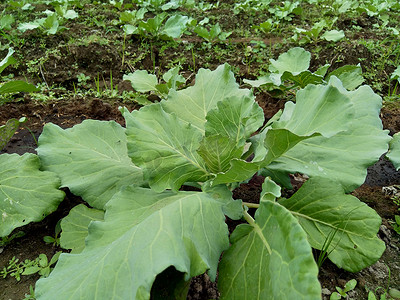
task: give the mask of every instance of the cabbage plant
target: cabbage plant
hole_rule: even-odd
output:
[[[126,129],[113,121],[86,120],[70,129],[63,129],[53,124],[46,124],[39,139],[38,158],[33,158],[36,169],[15,174],[23,166],[16,164],[18,156],[0,155],[2,167],[6,162],[8,172],[0,171],[0,212],[7,215],[0,224],[0,234],[8,234],[36,210],[43,217],[59,203],[58,184],[83,198],[88,204],[75,206],[62,222],[61,247],[71,249],[71,253],[63,253],[49,277],[38,280],[35,293],[37,299],[131,299],[169,298],[159,290],[158,278],[166,274],[170,299],[185,299],[190,279],[207,271],[211,280],[215,280],[218,272],[218,286],[222,299],[321,299],[317,265],[313,258],[312,248],[322,249],[327,239],[335,232],[327,251],[330,260],[345,270],[356,272],[376,262],[384,251],[386,245],[377,236],[381,220],[377,213],[349,193],[364,182],[368,167],[387,151],[390,138],[382,126],[379,115],[382,100],[366,85],[352,91],[346,90],[338,78],[333,75],[326,84],[310,85],[296,93],[296,102],[287,102],[284,109],[267,122],[250,89],[240,89],[229,66],[225,64],[212,71],[200,68],[193,86],[180,90],[170,89],[166,99],[131,112],[121,107],[126,123]],[[260,198],[251,203],[232,198],[232,190],[258,172],[267,173]],[[281,186],[289,186],[289,173],[305,173],[309,178],[293,196],[286,198],[281,196]],[[31,191],[39,188],[49,192],[38,201],[28,196]],[[25,175],[24,182],[32,182],[32,188],[17,188],[16,178]],[[229,234],[226,218],[243,221]],[[182,186],[192,186],[194,191],[183,191]]]

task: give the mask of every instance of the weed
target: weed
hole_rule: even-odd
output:
[[[357,282],[354,278],[346,283],[344,288],[336,287],[337,292],[333,292],[330,297],[330,300],[337,300],[343,298],[347,299],[347,292],[348,292],[354,289],[357,284]]]

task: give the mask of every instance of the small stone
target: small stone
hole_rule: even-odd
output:
[[[329,289],[325,288],[324,288],[321,290],[322,294],[323,295],[324,295],[328,296],[332,294],[332,293]]]

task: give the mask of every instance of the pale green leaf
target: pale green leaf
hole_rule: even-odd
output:
[[[17,62],[14,57],[13,59],[12,55],[14,52],[13,48],[9,48],[8,50],[8,54],[6,56],[0,63],[0,73],[8,66]]]
[[[288,72],[284,72],[280,79],[282,81],[290,80],[294,82],[299,87],[303,88],[310,84],[319,84],[324,82],[323,77],[314,73],[309,72],[311,71],[306,70],[296,75],[291,74],[293,73]]]
[[[344,186],[346,191],[351,191],[363,183],[367,174],[367,167],[371,165],[377,161],[381,155],[387,151],[390,138],[386,131],[382,131],[382,125],[379,115],[381,104],[381,98],[377,95],[367,86],[363,86],[355,91],[350,92],[345,90],[339,80],[332,78],[329,84],[338,89],[342,94],[350,99],[354,107],[354,116],[346,131],[340,132],[329,138],[318,136],[308,139],[299,143],[267,167],[272,170],[288,171],[293,173],[298,172],[311,176],[326,177],[339,182]],[[308,97],[307,93],[303,92],[301,97]],[[321,86],[317,86],[323,91],[327,87]]]
[[[64,18],[69,19],[73,19],[78,18],[79,15],[78,14],[75,10],[67,10],[63,16]]]
[[[220,135],[213,135],[204,137],[197,152],[203,159],[205,163],[207,168],[210,172],[215,174],[221,172],[225,172],[230,166],[230,161],[234,158],[240,158],[243,151],[243,147],[238,147],[237,143],[233,140],[228,137]]]
[[[339,30],[329,30],[331,31],[327,31],[320,37],[328,41],[331,41],[336,42],[344,38],[345,36],[345,35],[343,30],[337,31]]]
[[[310,135],[317,132],[326,137],[331,137],[339,132],[347,130],[354,117],[354,111],[353,104],[348,96],[332,85],[311,85],[297,92],[296,97],[296,104],[291,114],[290,118],[284,121],[281,120],[273,124],[273,128],[285,128],[298,135]]]
[[[304,71],[308,70],[310,64],[311,54],[307,51],[300,47],[296,47],[289,50],[288,52],[281,54],[277,60],[270,59],[271,64],[268,70],[274,73],[282,74],[286,72],[292,73],[293,75],[297,75]]]
[[[98,221],[103,220],[104,216],[104,211],[95,209],[89,208],[83,204],[79,204],[70,210],[69,214],[61,220],[61,226],[62,230],[60,238],[60,244],[62,248],[67,249],[72,249],[71,253],[80,253],[84,249],[85,245],[85,240],[88,234],[88,227],[91,221]]]
[[[8,236],[15,228],[25,225],[31,222],[41,221],[46,216],[57,209],[58,205],[64,199],[64,193],[58,189],[60,185],[60,181],[55,173],[39,171],[40,165],[38,157],[33,154],[27,153],[21,156],[14,154],[0,154],[0,216],[1,220],[0,225],[0,237]]]
[[[212,181],[213,185],[236,182],[240,182],[252,177],[258,170],[266,166],[281,156],[290,149],[294,147],[298,143],[303,140],[313,137],[315,135],[305,136],[298,136],[285,129],[269,129],[263,141],[266,152],[265,158],[259,161],[252,162],[248,162],[241,159],[232,159],[230,163],[231,165],[230,169],[225,172],[218,173]]]
[[[222,135],[228,137],[238,145],[243,145],[246,139],[263,125],[264,119],[263,109],[254,101],[254,96],[235,97],[229,97],[217,103],[217,108],[209,111],[206,117],[205,132],[206,135]]]
[[[331,76],[336,76],[342,83],[344,87],[348,90],[353,90],[360,86],[364,81],[364,79],[362,75],[362,69],[360,65],[346,65],[337,69],[336,69],[327,75],[326,80],[330,80]]]
[[[19,31],[24,32],[28,30],[32,30],[40,27],[40,24],[37,22],[32,22],[28,23],[22,23],[18,26],[18,30],[21,30]]]
[[[390,160],[393,164],[395,166],[396,170],[399,170],[400,168],[400,133],[395,133],[397,134],[394,134],[392,139],[390,142],[389,150],[387,154],[386,155]]]
[[[274,181],[267,177],[267,179],[266,177],[262,186],[262,191],[260,197],[260,201],[275,201],[275,199],[280,197],[281,195],[281,187],[274,182]]]
[[[0,94],[10,93],[29,92],[39,91],[41,89],[36,88],[36,86],[34,85],[21,80],[14,80],[4,83],[0,88]]]
[[[385,244],[377,236],[381,222],[381,219],[377,213],[355,197],[344,193],[343,188],[338,184],[327,179],[317,178],[310,178],[291,198],[281,200],[279,203],[287,208],[296,217],[308,236],[308,240],[313,248],[322,249],[324,243],[328,238],[328,236],[334,234],[333,239],[327,250],[329,259],[339,267],[352,272],[357,272],[375,263],[381,256],[385,248]]]
[[[157,193],[152,190],[128,186],[107,203],[104,222],[91,222],[85,249],[80,254],[62,254],[55,268],[48,278],[39,280],[36,285],[35,296],[40,300],[53,299],[57,294],[57,300],[72,299],[76,300],[99,299],[149,299],[152,285],[156,276],[171,266],[185,274],[184,281],[207,271],[211,279],[215,280],[218,262],[222,251],[229,247],[228,232],[220,202],[216,201],[205,193],[193,192],[171,192]]]
[[[138,91],[141,92],[146,92],[153,91],[157,90],[155,86],[159,83],[156,76],[152,74],[147,74],[149,73],[145,70],[137,70],[133,73],[129,73],[128,75],[123,75],[123,80],[127,80],[131,82],[133,88]]]
[[[76,195],[80,196],[93,207],[103,209],[105,203],[124,185],[135,184],[139,185],[143,183],[142,170],[133,164],[127,154],[125,129],[113,121],[108,122],[92,120],[86,120],[72,128],[64,130],[53,124],[46,124],[39,139],[39,146],[37,150],[44,169],[55,172],[60,176],[63,187],[67,187]]]
[[[393,73],[392,73],[390,78],[391,80],[396,79],[400,82],[400,64]]]
[[[164,27],[161,33],[164,34],[169,37],[174,38],[178,38],[182,35],[186,28],[186,25],[188,21],[188,16],[175,15],[173,16],[172,16],[165,22]]]
[[[181,119],[189,123],[199,130],[204,133],[207,113],[211,110],[217,107],[218,102],[230,97],[235,96],[240,98],[245,95],[251,96],[251,92],[246,89],[240,89],[236,82],[233,74],[230,70],[228,63],[220,66],[214,71],[204,69],[200,69],[196,77],[195,85],[179,91],[171,90],[168,96],[168,100],[161,102],[165,112],[174,113]]]
[[[223,254],[219,269],[218,287],[221,294],[220,299],[238,300],[277,299],[321,299],[321,289],[318,279],[318,270],[312,255],[311,248],[307,241],[306,235],[297,221],[286,209],[279,204],[271,201],[262,201],[256,213],[255,222],[250,225],[240,225],[236,228],[231,237],[231,247]]]
[[[20,124],[26,121],[25,117],[22,118],[18,120],[16,119],[11,119],[7,121],[5,125],[0,126],[0,149],[1,151],[15,133],[19,127]]]
[[[182,184],[188,181],[203,181],[207,180],[208,173],[203,160],[196,151],[199,147],[202,136],[201,132],[193,126],[182,121],[174,114],[170,114],[165,112],[159,103],[143,107],[138,111],[133,111],[130,113],[125,109],[123,112],[127,126],[128,153],[134,163],[143,169],[145,180],[149,182],[150,186],[157,191],[162,191],[166,189],[178,190]]]

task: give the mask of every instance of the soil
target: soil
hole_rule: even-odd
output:
[[[277,36],[245,38],[235,33],[229,42],[213,44],[222,55],[210,55],[200,38],[187,35],[182,42],[168,44],[168,48],[154,41],[148,46],[144,40],[130,35],[126,40],[125,57],[121,55],[123,36],[112,31],[104,33],[104,28],[68,23],[69,29],[51,37],[29,32],[23,33],[24,43],[19,50],[24,61],[42,61],[34,65],[36,71],[24,63],[7,68],[2,75],[10,73],[22,78],[27,77],[30,81],[47,86],[42,92],[46,99],[38,99],[37,95],[17,94],[2,105],[0,100],[0,126],[10,119],[25,116],[27,120],[0,153],[35,153],[36,142],[45,124],[51,122],[67,129],[87,119],[114,120],[124,126],[124,121],[117,107],[126,106],[129,110],[138,109],[139,105],[122,97],[122,93],[132,91],[130,83],[123,80],[123,75],[138,69],[152,70],[157,74],[162,74],[173,65],[180,64],[189,84],[193,82],[194,75],[199,67],[216,68],[219,64],[227,62],[232,65],[237,79],[253,79],[265,70],[269,58],[274,58],[294,46]],[[400,235],[393,230],[392,223],[395,214],[399,214],[399,207],[393,200],[393,186],[400,185],[400,173],[383,156],[376,164],[368,169],[368,175],[364,184],[352,193],[378,212],[383,221],[378,235],[386,243],[386,251],[378,262],[358,273],[352,273],[341,270],[327,260],[323,265],[319,274],[324,299],[328,299],[336,286],[343,287],[347,281],[354,278],[358,283],[354,290],[348,293],[352,299],[367,299],[367,290],[377,291],[378,296],[388,287],[400,289]],[[66,196],[58,210],[40,222],[29,224],[15,231],[23,231],[25,235],[0,248],[0,270],[15,256],[18,260],[34,259],[43,252],[49,259],[61,249],[43,241],[43,236],[54,236],[54,229],[58,220],[66,215],[71,208],[83,201],[66,190]],[[333,46],[323,41],[304,47],[314,51],[310,69],[315,70],[326,63],[332,63],[332,69],[348,64],[357,64],[362,60],[364,70],[370,69],[377,54],[371,53],[366,46],[353,41],[339,42]],[[18,282],[12,277],[0,278],[0,300],[21,300],[37,280],[39,275],[22,276]],[[216,284],[210,281],[207,274],[192,279],[188,299],[218,299],[219,295]],[[234,197],[249,202],[257,202],[264,177],[255,175],[248,183],[243,184],[234,191]],[[263,110],[267,120],[284,106],[285,100],[257,89],[255,98]],[[391,135],[400,131],[400,108],[397,104],[384,105],[380,115],[384,128],[389,130]],[[356,24],[363,29],[354,36],[376,36],[370,30],[372,19],[363,15],[353,20],[347,19],[339,20],[339,29],[345,29],[351,24]],[[259,20],[261,15],[248,16],[241,13],[221,20],[221,26],[227,30],[234,30],[247,25],[248,18]],[[98,78],[99,89],[104,93],[95,97],[92,93],[72,93],[79,84],[77,77],[81,72],[89,76],[92,82],[80,85],[87,90],[96,89],[92,78]],[[297,187],[302,185],[302,177],[298,174],[292,174],[292,183]],[[261,51],[246,58],[243,50],[252,47]],[[118,95],[106,96],[112,85],[118,87]],[[390,87],[386,82],[381,85],[381,95],[386,94]],[[256,48],[254,41],[263,41],[267,49]],[[119,15],[115,13],[107,16],[106,21],[118,19]],[[393,72],[394,66],[386,66],[385,73]],[[228,221],[230,231],[238,222]],[[367,84],[372,84],[371,78],[367,78]],[[300,19],[294,19],[293,23],[299,23]]]

